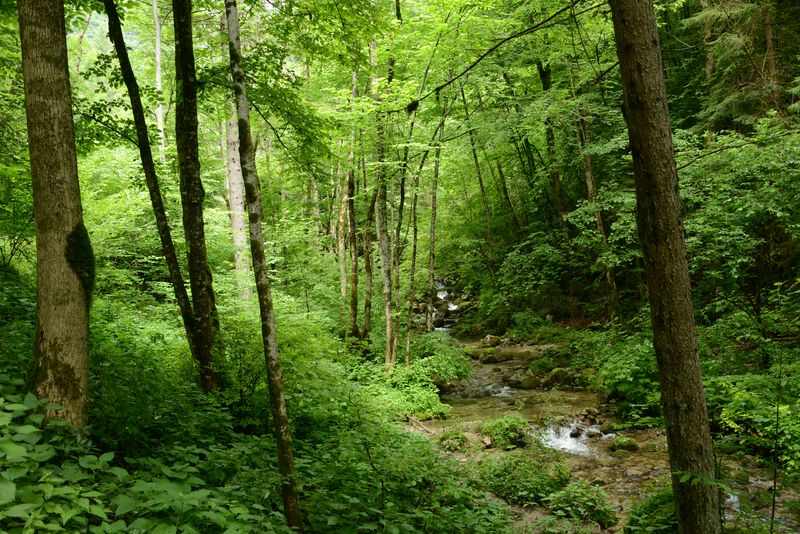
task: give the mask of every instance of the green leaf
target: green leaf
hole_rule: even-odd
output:
[[[39,401],[37,397],[33,394],[29,392],[25,397],[23,401],[24,406],[30,409],[34,409],[39,405]]]
[[[36,432],[40,429],[32,425],[21,425],[19,426],[12,426],[11,431],[18,434],[27,434]]]
[[[177,527],[173,525],[160,524],[154,528],[151,532],[153,534],[177,534]]]
[[[118,478],[123,478],[129,476],[129,474],[124,468],[118,467],[109,467],[108,466],[107,471],[113,474]]]
[[[29,517],[29,511],[38,505],[32,504],[19,504],[9,508],[1,513],[6,517],[10,517],[26,519]]]
[[[23,446],[14,443],[8,442],[0,442],[0,451],[6,454],[6,459],[11,462],[15,462],[24,460],[28,455],[27,449]]]
[[[126,495],[118,495],[112,499],[112,503],[116,505],[117,507],[115,512],[116,516],[120,516],[138,508],[141,502]]]
[[[86,455],[79,457],[78,462],[80,466],[89,469],[96,468],[98,464],[98,458],[93,455]]]
[[[106,452],[99,456],[99,461],[103,463],[107,463],[113,460],[115,453],[113,452]]]
[[[14,501],[16,496],[16,484],[4,478],[0,477],[0,505],[9,503]]]

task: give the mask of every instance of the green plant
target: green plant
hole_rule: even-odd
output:
[[[488,420],[481,425],[481,432],[485,435],[490,438],[492,447],[508,450],[520,447],[524,447],[530,443],[530,425],[524,417],[517,415],[507,415],[502,417]]]
[[[673,534],[678,531],[678,520],[672,490],[668,488],[659,491],[647,497],[643,501],[632,508],[628,523],[623,530],[625,534],[647,533],[652,534]]]
[[[570,473],[561,456],[556,452],[537,443],[527,449],[512,451],[497,458],[487,458],[480,465],[479,474],[485,487],[499,497],[511,503],[527,506],[541,503],[546,496],[563,487],[569,479]]]
[[[617,523],[617,517],[614,511],[608,503],[608,496],[600,489],[590,486],[583,480],[571,483],[562,489],[548,496],[544,500],[547,506],[558,516],[593,521],[605,529]]]
[[[440,448],[449,452],[459,452],[465,450],[469,442],[467,436],[461,430],[450,430],[445,432],[438,437],[438,443]]]

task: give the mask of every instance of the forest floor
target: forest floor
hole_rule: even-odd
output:
[[[483,423],[507,416],[521,416],[528,422],[530,435],[562,453],[573,480],[583,480],[592,486],[602,488],[619,519],[618,523],[602,532],[621,532],[633,507],[649,495],[668,486],[669,474],[666,437],[663,428],[628,429],[615,414],[617,406],[603,402],[599,394],[571,387],[570,375],[555,370],[536,374],[537,363],[558,346],[552,345],[520,345],[490,337],[481,342],[475,341],[463,343],[472,358],[473,372],[470,378],[446,385],[442,400],[451,407],[449,418],[423,421],[412,420],[407,427],[411,431],[423,433],[437,441],[455,432],[464,436],[467,445],[449,453],[462,462],[479,462],[484,458],[509,453],[498,449],[482,431]],[[721,456],[719,460],[724,476],[724,508],[726,527],[737,532],[766,532],[771,509],[772,476],[768,470],[758,465],[754,458]],[[792,513],[779,503],[776,515],[775,532],[800,532],[800,524],[792,518]],[[551,514],[545,507],[515,507],[521,522]],[[782,487],[778,500],[792,501],[798,498],[797,488]]]

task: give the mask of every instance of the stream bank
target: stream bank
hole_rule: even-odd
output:
[[[602,532],[621,532],[633,507],[645,498],[670,484],[666,438],[663,429],[622,429],[615,415],[615,406],[605,403],[599,394],[579,389],[580,376],[553,364],[560,359],[559,345],[522,345],[488,335],[483,340],[461,343],[472,359],[473,373],[469,378],[444,385],[441,392],[442,401],[452,407],[448,419],[422,421],[410,430],[423,432],[437,441],[444,435],[461,434],[467,446],[450,453],[463,462],[479,462],[488,456],[507,454],[496,448],[480,429],[485,422],[506,416],[518,416],[527,420],[530,435],[562,454],[571,474],[571,480],[581,480],[604,491],[620,522]],[[753,521],[752,512],[761,523],[770,515],[764,496],[771,484],[769,472],[751,462],[721,457],[721,463],[727,473],[724,517],[729,528],[739,525],[739,532],[761,532],[741,525],[741,521]],[[800,532],[800,526],[785,510],[778,515],[774,532]],[[543,507],[515,508],[522,521],[546,516],[550,513]]]

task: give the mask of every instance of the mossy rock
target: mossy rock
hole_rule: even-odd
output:
[[[480,357],[481,363],[486,364],[493,364],[505,362],[510,361],[514,359],[514,355],[509,353],[504,352],[500,352],[493,348],[484,349],[484,350]]]
[[[548,356],[543,356],[532,361],[528,369],[533,373],[538,374],[545,374],[549,373],[560,366],[551,358]]]
[[[457,430],[449,430],[438,437],[438,444],[441,449],[450,452],[458,452],[463,451],[469,446],[469,440],[465,434]]]
[[[617,451],[622,450],[626,451],[631,452],[635,451],[639,449],[639,444],[635,439],[622,435],[615,435],[609,447],[610,451]]]
[[[567,388],[573,386],[575,382],[575,378],[569,370],[562,368],[555,368],[549,372],[542,382],[542,386],[546,388]]]

